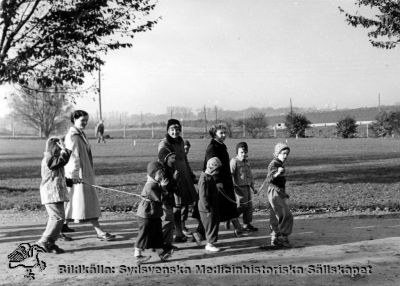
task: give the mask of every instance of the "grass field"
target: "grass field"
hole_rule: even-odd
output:
[[[287,174],[288,178],[287,189],[291,197],[290,204],[293,211],[323,211],[381,209],[396,211],[400,209],[400,141],[391,139],[371,139],[346,140],[334,139],[289,139],[288,142],[292,149],[287,165]],[[38,189],[40,182],[40,167],[45,141],[41,140],[0,140],[0,209],[33,209],[42,208]],[[106,187],[134,193],[140,192],[145,180],[146,163],[157,158],[157,146],[160,139],[150,140],[136,139],[136,147],[131,139],[115,139],[99,145],[92,139],[92,146],[97,184]],[[260,187],[266,175],[266,168],[272,157],[273,146],[277,143],[278,139],[248,139],[250,160],[256,182],[256,188]],[[137,200],[134,196],[99,190],[99,196],[102,208],[112,210],[130,210],[136,206]],[[198,176],[202,168],[205,150],[210,139],[191,139],[192,148],[188,158],[192,168]],[[263,209],[267,207],[265,190],[254,196],[255,208]],[[239,139],[227,139],[226,143],[231,156],[234,156],[235,145]]]

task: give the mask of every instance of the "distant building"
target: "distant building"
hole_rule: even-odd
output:
[[[278,130],[282,130],[287,128],[285,124],[286,123],[276,123],[273,127],[273,129]]]
[[[325,127],[332,126],[336,126],[337,123],[313,123],[309,125],[311,126],[309,127]]]

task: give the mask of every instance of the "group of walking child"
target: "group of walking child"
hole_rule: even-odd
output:
[[[236,145],[236,156],[230,160],[224,141],[226,137],[226,127],[222,124],[212,126],[210,130],[211,140],[206,150],[204,166],[198,181],[189,165],[187,155],[191,145],[180,136],[182,129],[181,123],[175,119],[169,119],[167,125],[167,134],[158,147],[158,160],[147,164],[147,179],[142,191],[137,211],[137,220],[139,229],[134,248],[134,256],[139,264],[149,259],[151,255],[143,256],[143,250],[152,249],[157,253],[162,261],[166,261],[177,248],[173,243],[185,242],[189,237],[200,246],[205,239],[205,250],[209,252],[217,252],[221,250],[216,244],[218,240],[219,225],[223,221],[228,229],[232,222],[234,236],[240,237],[258,229],[252,225],[253,211],[253,194],[257,193],[254,187],[254,180],[248,160],[248,146],[244,141]],[[42,180],[40,189],[41,199],[46,208],[49,217],[46,229],[38,243],[48,252],[60,253],[65,252],[55,244],[61,232],[67,212],[64,208],[64,202],[77,200],[71,196],[71,189],[66,190],[68,180],[72,181],[72,185],[83,185],[81,168],[75,166],[73,175],[66,179],[64,168],[71,156],[81,156],[82,150],[76,150],[76,139],[82,137],[89,147],[82,129],[77,128],[78,124],[72,130],[79,135],[68,149],[62,139],[52,137],[46,143],[45,154],[42,163]],[[293,227],[293,217],[287,204],[288,196],[285,189],[286,180],[284,164],[290,152],[288,145],[284,143],[278,143],[274,150],[274,157],[267,169],[267,176],[263,184],[268,186],[268,199],[270,207],[271,246],[290,247],[289,237]],[[103,231],[98,224],[99,207],[96,207],[96,213],[88,218],[82,217],[82,221],[91,221],[99,239],[109,241],[116,237]],[[198,225],[193,234],[186,226],[190,207],[193,207],[193,217],[197,219]],[[84,116],[86,126],[88,117],[87,113],[79,113],[77,116],[76,111],[71,115],[71,121]],[[85,200],[83,190],[74,190],[77,197]],[[85,150],[90,159],[92,170],[93,168],[90,148]],[[238,218],[243,214],[243,225],[241,225]],[[93,203],[98,204],[97,195]],[[72,165],[78,165],[76,158]],[[91,180],[87,185],[93,184],[95,180]],[[69,206],[69,213],[73,207]],[[196,182],[198,191],[195,187]]]
[[[171,243],[185,242],[190,235],[197,244],[201,246],[202,240],[206,240],[205,250],[209,252],[217,252],[221,249],[215,245],[218,240],[219,226],[221,222],[226,222],[227,228],[232,223],[236,237],[240,237],[258,229],[252,225],[253,211],[252,198],[257,192],[254,188],[254,180],[248,160],[248,146],[246,142],[239,142],[236,147],[236,156],[230,160],[224,141],[226,137],[226,127],[222,124],[212,126],[210,130],[211,142],[207,148],[204,164],[204,168],[197,183],[198,193],[193,192],[194,185],[197,180],[188,163],[187,155],[191,143],[183,140],[180,134],[182,126],[177,119],[170,119],[167,124],[167,135],[159,144],[157,162],[149,162],[146,174],[158,183],[158,192],[150,193],[144,188],[142,194],[144,199],[139,206],[138,211],[139,233],[136,241],[134,255],[139,264],[151,258],[141,254],[144,249],[152,249],[157,251],[160,257],[164,261],[178,248]],[[288,238],[293,228],[293,218],[286,201],[288,197],[285,190],[285,170],[283,165],[290,151],[288,144],[280,143],[275,146],[274,158],[268,167],[267,177],[263,185],[268,184],[268,199],[271,206],[270,212],[271,246],[291,247]],[[188,215],[189,204],[193,205],[193,217],[197,219],[198,225],[194,233],[190,232],[185,225]],[[154,212],[154,218],[158,223],[143,222],[145,208]],[[157,228],[156,235],[151,236],[153,232],[145,228]],[[154,176],[156,168],[161,173],[157,180]],[[238,218],[243,213],[243,227]]]

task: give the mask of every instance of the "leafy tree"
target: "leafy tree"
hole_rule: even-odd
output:
[[[61,1],[53,0],[1,0],[0,15],[0,84],[7,83],[21,83],[26,84],[34,76],[40,85],[44,86],[72,84],[83,84],[85,73],[95,71],[104,63],[99,56],[109,51],[132,46],[131,40],[136,33],[148,31],[156,24],[157,20],[144,20],[155,7],[150,0],[65,0]]]
[[[291,112],[286,115],[285,120],[285,124],[287,128],[288,134],[291,137],[305,137],[305,132],[306,128],[309,128],[310,123],[312,122],[308,120],[305,115],[298,113]]]
[[[373,17],[362,16],[359,12],[352,14],[346,12],[339,6],[339,10],[344,13],[348,24],[356,27],[360,26],[369,30],[368,35],[371,43],[374,47],[390,49],[396,47],[400,42],[400,1],[395,1],[361,0],[356,0],[354,3],[360,7],[369,7],[377,14]]]
[[[346,115],[348,116],[346,116],[337,122],[336,126],[337,130],[337,134],[343,138],[353,138],[357,132],[357,126],[356,121],[353,117]]]
[[[261,112],[256,112],[258,113],[253,113],[250,117],[245,119],[246,120],[238,120],[238,125],[240,126],[244,125],[245,127],[246,132],[247,132],[253,137],[251,138],[256,138],[259,133],[268,126],[268,123],[265,114]]]
[[[376,122],[372,124],[372,128],[375,134],[379,137],[391,136],[394,134],[400,134],[400,111],[380,111],[375,118]]]
[[[66,99],[64,94],[60,88],[55,88],[52,90],[41,90],[34,88],[29,88],[25,87],[12,97],[11,100],[10,106],[13,111],[14,116],[23,123],[28,126],[32,127],[42,134],[47,138],[49,137],[51,133],[63,127],[69,120],[69,115],[72,109],[72,107]]]

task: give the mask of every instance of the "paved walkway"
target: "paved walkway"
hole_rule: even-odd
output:
[[[314,216],[299,216],[295,218],[295,225],[291,240],[294,247],[286,250],[269,248],[261,251],[260,246],[270,242],[267,230],[268,220],[265,214],[255,216],[254,225],[261,229],[247,237],[235,238],[231,229],[227,230],[221,225],[218,245],[224,250],[216,254],[205,253],[204,249],[191,242],[176,245],[180,248],[167,263],[161,263],[155,253],[149,252],[154,257],[147,263],[138,268],[133,257],[133,245],[137,232],[137,225],[133,214],[105,214],[102,223],[105,229],[117,235],[117,240],[112,242],[102,242],[96,239],[94,230],[87,224],[70,224],[77,231],[71,235],[74,240],[70,242],[59,241],[58,245],[67,251],[63,255],[37,253],[39,260],[45,262],[45,268],[40,272],[38,265],[31,269],[36,279],[30,280],[23,277],[27,270],[23,266],[10,269],[8,256],[22,243],[34,243],[43,231],[46,220],[45,212],[14,213],[2,211],[0,215],[0,258],[0,284],[61,285],[153,285],[157,283],[183,285],[265,285],[400,285],[400,220],[398,215],[322,217]],[[23,264],[35,265],[35,261],[30,256]],[[195,228],[194,221],[190,221],[189,226]]]

